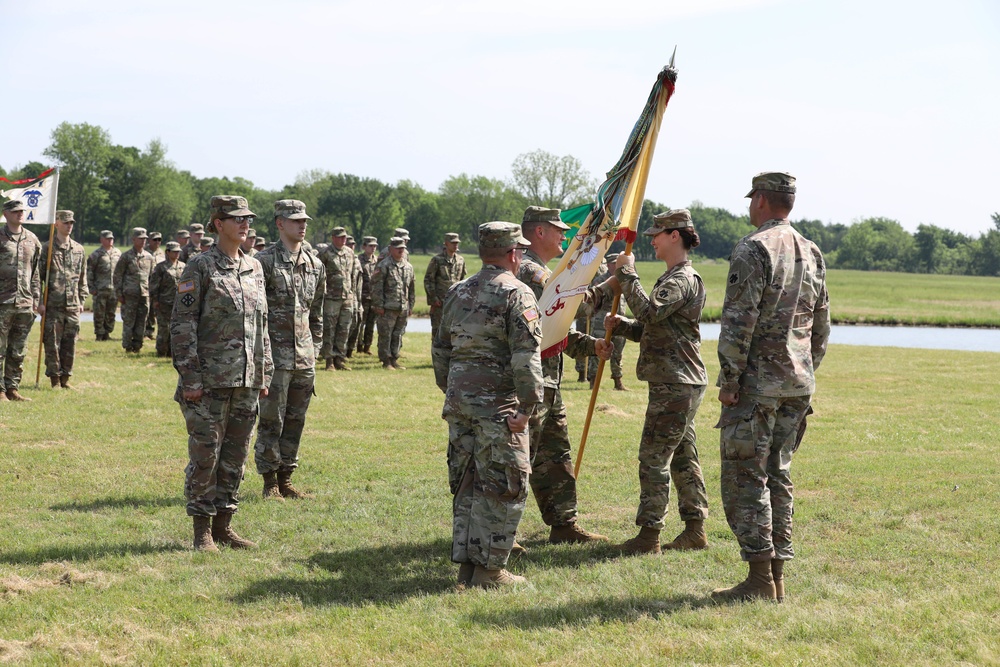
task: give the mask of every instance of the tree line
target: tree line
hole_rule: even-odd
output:
[[[60,168],[59,208],[73,209],[78,223],[73,233],[81,242],[96,243],[101,229],[110,229],[123,239],[130,228],[140,226],[171,239],[175,231],[196,222],[207,223],[209,198],[216,194],[244,195],[259,218],[255,225],[259,234],[274,240],[273,201],[280,199],[298,199],[305,202],[313,219],[308,236],[313,243],[327,240],[331,228],[344,225],[356,239],[372,234],[384,245],[396,227],[408,228],[414,251],[437,251],[445,232],[458,231],[471,245],[480,223],[492,220],[519,220],[525,207],[533,204],[564,209],[590,202],[598,184],[573,156],[557,156],[540,149],[516,157],[508,179],[462,173],[448,178],[433,192],[408,179],[389,184],[375,178],[318,170],[304,171],[279,191],[264,189],[239,176],[199,178],[168,161],[166,145],[154,138],[144,149],[114,144],[108,131],[96,125],[63,123],[54,129],[43,155]],[[1000,275],[1000,213],[992,214],[993,229],[974,237],[924,223],[911,235],[896,221],[885,218],[868,218],[849,224],[800,219],[791,224],[820,246],[831,268],[929,273]],[[688,206],[702,241],[694,256],[705,259],[727,259],[737,240],[752,230],[747,214],[739,215],[695,201]],[[0,165],[0,175],[12,180],[34,177],[52,165],[32,162],[6,172]],[[640,230],[651,224],[653,215],[672,206],[646,199],[641,213]],[[640,235],[633,249],[639,259],[654,259],[653,250],[647,238]],[[622,250],[624,242],[617,242],[612,250]]]

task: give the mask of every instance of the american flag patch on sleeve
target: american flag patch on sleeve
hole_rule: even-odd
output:
[[[184,293],[193,291],[195,288],[194,282],[192,279],[187,281],[181,282],[178,285],[178,293]]]
[[[537,308],[531,307],[522,312],[522,315],[527,322],[531,322],[536,320],[539,318],[539,314]]]

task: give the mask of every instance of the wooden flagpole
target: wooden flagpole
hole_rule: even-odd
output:
[[[46,317],[48,313],[48,304],[47,302],[51,277],[51,263],[54,238],[56,232],[55,223],[55,218],[57,207],[59,169],[56,168],[55,182],[53,190],[53,203],[51,209],[52,221],[50,231],[50,237],[48,247],[48,256],[46,262],[45,285],[43,293],[42,304],[44,308],[41,317],[41,321],[38,358],[36,368],[36,377],[35,388],[39,389],[40,369],[44,347],[45,327]]]

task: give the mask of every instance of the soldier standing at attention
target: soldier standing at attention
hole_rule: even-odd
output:
[[[399,362],[403,336],[409,316],[412,312],[415,301],[415,282],[413,266],[405,259],[406,248],[404,238],[392,237],[389,246],[389,256],[377,264],[372,274],[372,307],[377,317],[379,358],[385,370],[406,370]]]
[[[255,253],[263,251],[267,248],[267,239],[261,236],[257,236],[254,243],[254,247]]]
[[[674,481],[680,515],[686,529],[662,548],[684,550],[705,548],[708,544],[703,522],[708,514],[707,493],[697,451],[694,420],[705,393],[707,375],[700,351],[700,319],[707,296],[703,281],[688,259],[688,251],[701,244],[687,209],[658,213],[643,234],[650,237],[657,258],[666,263],[667,269],[657,280],[648,296],[643,289],[635,269],[633,255],[617,255],[615,276],[607,281],[609,286],[619,289],[635,316],[634,321],[617,315],[606,319],[613,332],[641,344],[636,369],[638,380],[649,382],[649,398],[639,449],[639,505],[635,521],[640,533],[618,547],[626,554],[661,553],[660,537],[669,503],[670,479]],[[611,293],[602,287],[598,291],[610,302]]]
[[[325,322],[324,328],[322,356],[326,359],[326,370],[350,370],[344,362],[350,330],[353,322],[355,297],[354,282],[360,266],[353,252],[346,246],[347,234],[345,227],[335,227],[331,233],[332,243],[318,256],[326,271],[325,301],[323,309]]]
[[[14,199],[3,203],[3,216],[6,224],[0,229],[0,362],[3,366],[3,372],[0,401],[32,401],[18,392],[22,375],[25,345],[34,321],[34,312],[44,313],[44,306],[41,302],[41,285],[39,269],[41,245],[36,235],[22,225],[26,209],[22,201]]]
[[[750,222],[757,229],[741,239],[732,253],[722,314],[718,353],[721,367],[719,379],[721,474],[722,499],[727,520],[740,546],[742,559],[750,564],[747,579],[731,588],[713,591],[713,600],[784,599],[783,564],[795,556],[792,544],[793,487],[790,475],[791,457],[802,441],[815,387],[814,373],[825,355],[830,331],[829,300],[825,282],[826,263],[818,247],[794,230],[787,219],[795,201],[796,179],[786,172],[763,172],[753,177],[749,208]]]
[[[432,331],[432,338],[436,334],[441,318],[441,310],[445,296],[452,285],[466,278],[466,271],[465,260],[458,252],[460,241],[458,233],[446,233],[442,252],[432,257],[428,265],[424,280],[424,286],[430,308]]]
[[[562,356],[557,354],[542,360],[545,385],[544,397],[535,412],[530,423],[532,468],[531,487],[545,524],[551,527],[549,543],[577,543],[608,540],[605,536],[591,533],[578,526],[577,496],[565,408],[560,391],[563,368]],[[536,299],[540,297],[551,272],[546,265],[552,259],[562,254],[567,226],[559,219],[560,210],[530,205],[524,213],[522,227],[524,235],[532,243],[516,273],[517,277],[533,291]],[[614,346],[580,332],[570,331],[565,352],[572,357],[596,354],[608,359]]]
[[[254,228],[250,228],[246,240],[241,245],[241,249],[246,256],[253,257],[256,255],[256,250],[253,248],[256,241],[256,231]]]
[[[201,241],[204,236],[204,226],[200,223],[194,223],[189,226],[190,234],[188,243],[182,247],[180,259],[185,264],[189,262],[191,257],[201,252]]]
[[[357,352],[371,356],[371,346],[374,336],[376,316],[371,306],[371,276],[377,261],[376,251],[378,246],[377,238],[367,235],[363,239],[363,251],[358,257],[362,271],[361,276],[361,293],[360,298],[361,320],[357,342]]]
[[[469,585],[492,588],[524,582],[524,578],[510,573],[505,569],[525,505],[530,471],[528,421],[544,394],[540,350],[542,333],[534,294],[514,276],[521,261],[522,247],[528,245],[517,224],[493,221],[479,226],[479,252],[484,268],[450,292],[443,307],[442,322],[431,348],[437,386],[446,394],[443,415],[449,426],[448,467],[450,489],[454,496],[452,561],[460,564],[458,586]]]
[[[401,238],[404,242],[404,250],[402,256],[403,259],[408,259],[408,251],[406,248],[410,239],[409,231],[404,228],[396,228],[393,233],[392,238]],[[376,264],[382,261],[388,257],[390,253],[390,246],[385,246],[378,256]]]
[[[89,255],[87,262],[87,281],[92,299],[96,341],[108,341],[115,327],[117,304],[114,285],[114,273],[122,253],[114,245],[114,236],[110,230],[101,230],[100,235],[101,246]]]
[[[189,241],[190,237],[190,232],[185,229],[179,229],[175,234],[175,240],[182,249]]]
[[[121,305],[123,325],[122,346],[126,352],[139,353],[143,345],[143,338],[149,303],[149,278],[154,267],[152,255],[143,249],[148,235],[144,228],[136,227],[131,230],[132,248],[122,254],[114,273],[114,282],[116,298]]]
[[[238,506],[238,491],[243,475],[260,396],[266,396],[273,368],[267,324],[267,305],[262,267],[256,259],[247,257],[239,249],[254,216],[241,196],[216,196],[211,199],[211,222],[220,242],[205,253],[196,254],[186,266],[179,283],[170,325],[173,363],[180,376],[174,398],[179,403],[189,434],[189,462],[186,468],[185,492],[188,515],[193,517],[195,550],[217,551],[216,544],[245,549],[257,545],[237,535],[230,525]]]
[[[41,274],[48,284],[44,336],[46,375],[50,378],[51,386],[70,389],[69,380],[74,364],[76,338],[80,328],[80,318],[88,290],[85,266],[85,252],[83,246],[72,239],[71,235],[75,221],[73,212],[68,210],[58,210],[54,224],[56,237],[52,245],[51,269],[46,273],[45,263],[40,261]]]
[[[325,269],[319,259],[302,248],[309,219],[304,202],[296,200],[278,200],[274,205],[279,241],[256,256],[263,269],[268,307],[268,325],[274,369],[267,396],[260,398],[260,419],[254,451],[256,468],[264,479],[263,498],[279,500],[309,497],[293,487],[290,480],[297,466],[300,442],[315,382],[315,351],[322,342],[325,280]]]
[[[204,237],[200,240],[199,245],[201,252],[204,252],[210,248],[215,244],[215,240],[211,237]]]
[[[171,241],[166,244],[165,260],[156,265],[150,279],[150,291],[151,309],[155,314],[158,324],[156,339],[156,356],[161,357],[171,357],[170,334],[170,321],[177,290],[177,285],[186,265],[179,261],[181,247],[177,242]]]
[[[355,257],[357,261],[355,262],[352,279],[353,304],[352,317],[352,321],[347,342],[345,357],[351,358],[355,349],[360,331],[360,327],[362,315],[361,300],[362,285],[363,281],[361,264],[355,252],[356,243],[352,235],[348,235],[345,245]]]
[[[153,263],[154,271],[156,266],[165,260],[165,251],[161,248],[162,236],[161,232],[150,232],[146,250],[153,256]],[[156,315],[154,310],[151,306],[148,310],[145,326],[145,337],[151,340],[154,340],[155,327],[156,323]]]

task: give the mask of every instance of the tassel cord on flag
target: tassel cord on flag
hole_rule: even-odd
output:
[[[42,303],[44,307],[41,316],[41,321],[38,358],[36,368],[36,377],[35,388],[39,389],[40,374],[40,370],[44,349],[45,327],[46,318],[48,313],[48,303],[49,285],[51,281],[51,266],[54,237],[56,232],[54,222],[50,230],[50,235],[48,247],[48,256],[46,262],[46,278],[43,293]]]

